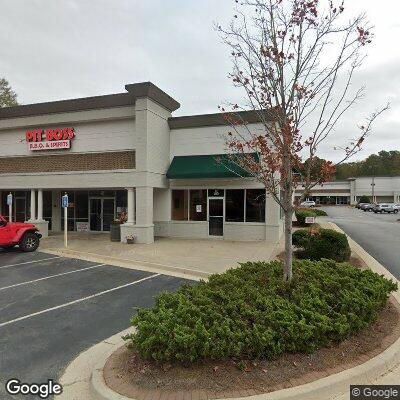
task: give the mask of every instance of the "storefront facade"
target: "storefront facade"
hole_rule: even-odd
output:
[[[312,188],[311,193],[307,200],[313,200],[319,205],[340,205],[357,204],[361,197],[366,196],[374,203],[400,203],[400,176],[386,177],[377,177],[371,176],[367,177],[350,178],[345,181],[339,181],[327,182],[322,185],[317,185]],[[300,200],[302,189],[297,189],[295,193],[295,200]]]
[[[109,232],[111,222],[126,213],[128,218],[121,227],[122,241],[133,234],[139,243],[153,243],[155,235],[190,238],[219,238],[235,240],[258,240],[277,241],[283,230],[278,206],[266,193],[262,186],[252,178],[225,171],[223,166],[216,164],[216,156],[225,153],[224,135],[229,130],[219,114],[201,115],[185,117],[172,117],[172,113],[179,107],[179,103],[151,83],[125,85],[126,93],[13,107],[0,109],[0,213],[8,217],[7,194],[13,193],[12,221],[33,221],[44,234],[63,231],[64,223],[60,197],[67,192],[69,199],[67,226],[69,230],[100,232]],[[191,175],[174,167],[178,164],[191,164]],[[246,116],[258,128],[254,116],[249,112]]]

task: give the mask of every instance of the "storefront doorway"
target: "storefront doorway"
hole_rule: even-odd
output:
[[[224,197],[208,197],[209,223],[209,236],[223,236],[224,214]]]
[[[89,200],[90,226],[90,231],[109,231],[111,222],[115,219],[115,198],[96,197],[96,198],[91,197]]]

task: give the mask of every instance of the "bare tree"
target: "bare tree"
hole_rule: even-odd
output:
[[[303,187],[301,201],[309,194],[312,187],[330,180],[335,171],[335,165],[327,160],[320,164],[317,178],[310,172],[315,170],[314,160],[322,161],[317,156],[321,144],[334,134],[336,126],[341,118],[364,94],[364,88],[352,90],[351,84],[355,71],[363,63],[364,49],[372,40],[371,28],[363,14],[351,18],[345,17],[344,0],[336,4],[333,0],[321,2],[317,0],[244,0],[240,3],[236,1],[236,14],[228,27],[215,26],[223,41],[230,49],[233,65],[230,76],[235,86],[243,89],[245,93],[245,105],[232,104],[221,109],[227,121],[233,128],[226,139],[231,159],[262,183],[268,192],[283,209],[285,226],[285,247],[284,280],[292,279],[292,220],[294,211],[293,194],[296,187]],[[336,149],[343,151],[342,163],[358,152],[366,137],[371,133],[373,122],[389,105],[369,116],[365,125],[359,126],[345,144],[337,144]],[[241,110],[253,110],[262,129],[254,129],[254,125],[250,126]],[[304,175],[300,176],[293,171],[304,167]],[[307,164],[302,164],[302,158],[308,159]],[[250,153],[259,155],[258,161]]]

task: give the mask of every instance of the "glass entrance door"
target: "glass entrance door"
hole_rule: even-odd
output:
[[[113,221],[115,217],[114,198],[106,198],[102,199],[102,219],[103,231],[110,231],[110,225],[112,221]]]
[[[223,236],[223,223],[224,221],[223,198],[208,198],[209,222],[209,236]]]
[[[90,198],[90,231],[110,231],[110,223],[114,220],[115,216],[115,198]]]

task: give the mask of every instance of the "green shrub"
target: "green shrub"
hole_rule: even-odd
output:
[[[332,259],[339,262],[348,261],[351,254],[351,250],[346,235],[331,229],[320,229],[319,231],[311,233],[309,230],[298,230],[293,233],[293,245],[301,249],[299,255],[303,258],[314,260],[320,260],[324,258],[328,259]]]
[[[337,263],[331,260],[314,261],[306,260],[296,260],[293,267],[293,279],[289,284],[283,281],[283,267],[281,262],[248,262],[219,275],[214,275],[206,282],[182,286],[177,293],[164,293],[157,296],[155,306],[150,309],[140,309],[131,321],[137,332],[125,337],[144,358],[162,362],[177,361],[187,363],[206,359],[249,358],[260,358],[273,359],[287,352],[309,352],[342,340],[368,326],[375,320],[388,299],[389,294],[397,288],[396,284],[368,270],[360,270],[346,263]]]
[[[323,210],[318,209],[314,209],[313,212],[318,216],[327,216],[328,214]]]
[[[304,226],[306,225],[305,220],[307,217],[315,217],[317,216],[314,210],[310,211],[304,210],[296,210],[295,213],[296,219],[298,223],[302,226]]]
[[[297,211],[306,211],[314,213],[317,216],[325,216],[329,215],[324,211],[316,208],[298,208]]]
[[[305,229],[301,229],[294,231],[292,235],[292,242],[294,246],[300,248],[305,246],[309,243],[310,239],[310,234],[309,230]]]
[[[364,195],[360,197],[359,202],[360,203],[370,203],[370,198],[368,196]]]

